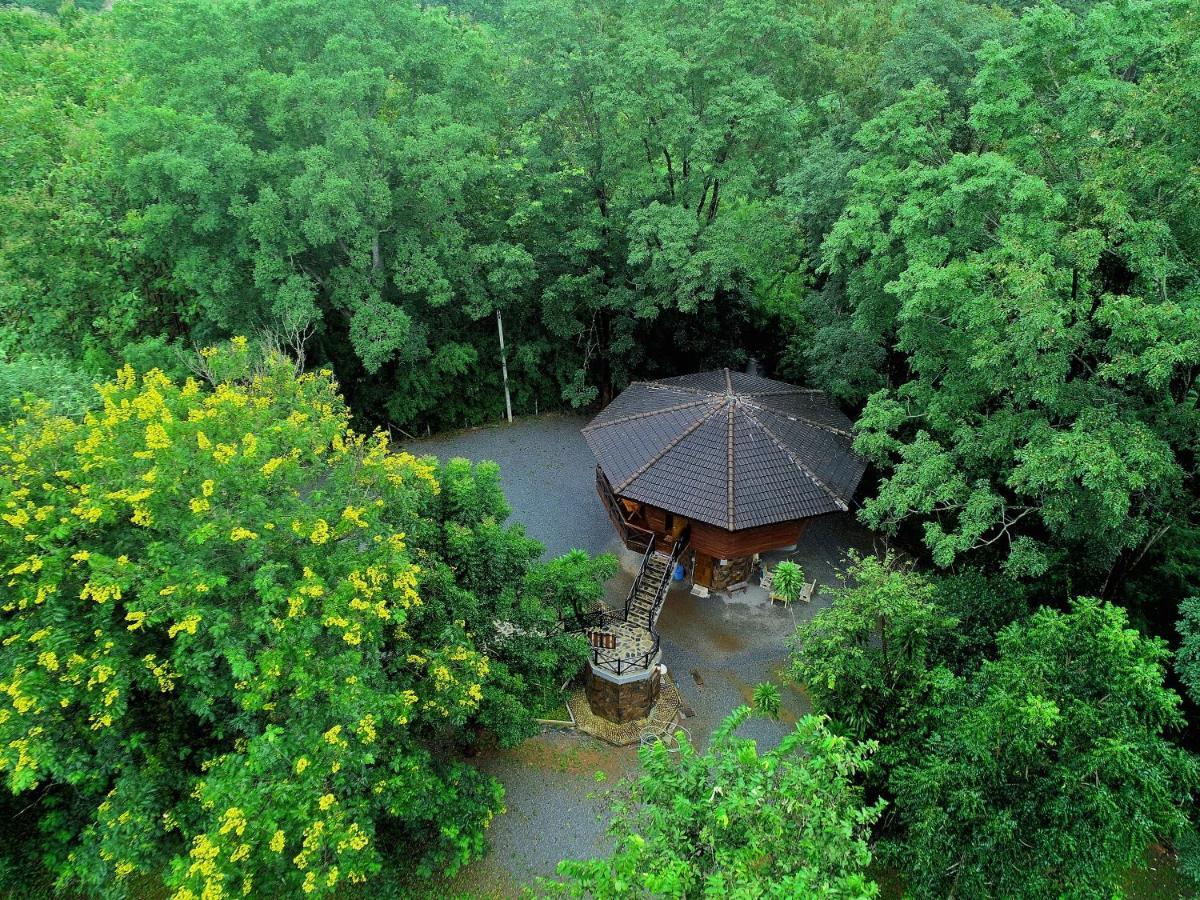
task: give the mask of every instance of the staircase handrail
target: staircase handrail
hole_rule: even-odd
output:
[[[642,557],[639,567],[638,573],[634,580],[624,605],[624,616],[623,621],[628,622],[630,616],[632,604],[636,597],[639,588],[642,582],[646,566],[648,560],[655,550],[656,542],[656,537],[652,536]]]
[[[656,590],[654,600],[648,613],[647,627],[657,636],[657,632],[654,626],[657,612],[665,600],[670,580],[673,574],[678,558],[681,554],[686,542],[682,537],[676,541],[668,560],[667,564]]]
[[[650,649],[635,657],[629,659],[616,652],[597,647],[589,648],[593,663],[619,675],[635,669],[647,669],[660,650],[661,637],[655,625],[656,614],[664,602],[675,566],[688,541],[682,535],[675,543],[669,555],[665,570],[659,579],[645,625],[653,639]],[[642,557],[639,569],[621,612],[613,612],[603,607],[574,617],[569,626],[564,622],[569,631],[582,631],[592,628],[599,628],[612,623],[629,623],[633,604],[645,576],[647,563],[656,550],[656,539],[652,537]]]

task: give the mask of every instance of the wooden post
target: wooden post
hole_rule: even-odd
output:
[[[513,419],[512,414],[511,401],[509,389],[503,328],[501,312],[498,308],[496,313],[502,369],[502,373],[506,405],[507,421],[511,424]]]

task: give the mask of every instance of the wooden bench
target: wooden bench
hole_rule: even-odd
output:
[[[774,591],[773,582],[773,571],[765,571],[760,582],[762,588],[768,592],[770,599],[773,603],[780,602],[786,605],[788,601],[783,597]],[[816,581],[804,583],[799,594],[796,599],[799,602],[810,603],[815,590]]]

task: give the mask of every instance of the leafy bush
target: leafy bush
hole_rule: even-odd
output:
[[[501,523],[506,513],[494,468],[455,462],[439,472],[436,462],[390,451],[383,435],[355,435],[329,373],[298,375],[290,362],[235,341],[202,354],[211,387],[191,378],[180,384],[153,370],[139,380],[128,366],[98,389],[99,407],[81,419],[59,416],[44,402],[0,431],[0,562],[8,576],[0,628],[0,766],[20,813],[9,824],[29,842],[7,850],[21,860],[40,859],[63,886],[98,895],[123,895],[138,876],[161,877],[181,899],[224,893],[328,893],[378,872],[387,852],[400,853],[417,872],[452,871],[484,849],[484,828],[501,807],[502,787],[457,759],[452,749],[493,726],[502,741],[529,732],[529,710],[544,682],[560,681],[584,656],[581,640],[563,635],[540,645],[536,636],[558,622],[558,598],[587,589],[558,582],[602,572],[606,563],[534,570],[539,545]]]
[[[1131,629],[1123,609],[1089,598],[1075,601],[1067,613],[1045,608],[1001,632],[996,660],[987,660],[971,678],[961,680],[929,714],[938,720],[931,737],[889,779],[904,837],[887,845],[888,857],[906,872],[911,890],[919,897],[970,896],[1041,897],[1060,894],[1066,884],[1074,896],[1116,896],[1127,869],[1144,864],[1148,844],[1181,835],[1188,826],[1183,808],[1198,784],[1196,759],[1166,738],[1169,731],[1182,725],[1179,696],[1164,685],[1166,646]]]
[[[47,411],[52,415],[67,416],[78,416],[96,400],[89,376],[67,360],[55,357],[22,354],[11,360],[0,360],[0,423],[7,423],[22,415],[26,399],[34,396],[48,405]]]
[[[933,663],[930,642],[956,623],[933,602],[934,590],[926,579],[890,559],[851,556],[849,569],[839,574],[840,586],[832,589],[833,603],[799,626],[793,640],[795,650],[790,671],[793,678],[806,685],[816,710],[829,716],[840,726],[857,736],[881,737],[901,727],[898,716],[925,689]]]
[[[864,875],[871,858],[867,843],[868,830],[878,817],[883,804],[865,805],[856,781],[874,747],[831,734],[820,716],[805,716],[775,750],[759,755],[752,740],[735,737],[735,732],[753,713],[744,705],[733,712],[713,734],[708,752],[700,755],[685,738],[681,739],[677,761],[662,742],[639,751],[643,773],[628,786],[628,795],[617,805],[611,831],[618,845],[609,858],[562,862],[559,872],[567,878],[563,890],[575,897],[812,897],[858,898],[876,896],[879,888]]]
[[[773,571],[773,592],[789,603],[796,600],[804,586],[804,575],[801,567],[794,562],[785,560],[779,563]]]

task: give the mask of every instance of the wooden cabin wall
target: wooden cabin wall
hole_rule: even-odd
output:
[[[804,531],[808,520],[798,520],[731,532],[705,523],[692,522],[689,545],[696,551],[718,559],[729,559],[748,556],[797,543]]]

